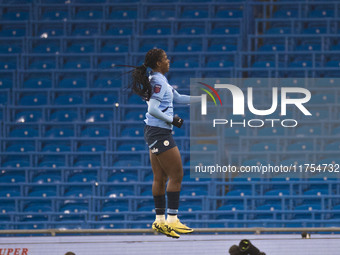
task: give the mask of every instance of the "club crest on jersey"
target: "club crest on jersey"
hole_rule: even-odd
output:
[[[156,84],[154,87],[154,93],[159,93],[161,90],[162,85]]]

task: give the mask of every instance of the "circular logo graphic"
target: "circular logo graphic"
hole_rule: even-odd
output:
[[[169,141],[167,140],[165,140],[163,144],[165,145],[163,146],[169,146]]]

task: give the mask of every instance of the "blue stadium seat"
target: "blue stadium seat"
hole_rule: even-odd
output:
[[[137,110],[130,110],[123,116],[126,121],[130,120],[131,121],[144,120],[145,118],[145,111]]]
[[[13,144],[7,147],[6,150],[8,152],[26,152],[35,151],[35,148],[34,143],[28,143],[26,144],[23,142],[19,144]]]
[[[223,205],[217,208],[217,210],[222,211],[229,211],[244,210],[243,200],[242,202],[241,200],[241,204],[231,204]],[[235,201],[237,200],[232,200]]]
[[[103,87],[113,87],[113,88],[117,87],[121,87],[121,83],[122,84],[120,79],[116,79],[111,77],[109,78],[99,78],[94,81],[94,87],[102,88]]]
[[[56,98],[54,102],[55,102],[56,105],[75,105],[84,103],[81,101],[83,101],[82,97],[76,94],[69,94],[67,95],[61,95]]]
[[[184,8],[180,16],[182,17],[180,18],[193,19],[198,19],[207,18],[208,16],[208,11],[205,9],[193,8],[189,7],[185,9]]]
[[[89,211],[89,205],[86,203],[79,202],[77,201],[71,201],[73,200],[69,201],[62,206],[61,207],[59,210],[60,212],[69,213],[85,213]]]
[[[171,66],[173,68],[197,68],[199,63],[194,59],[188,59],[186,60],[174,60]]]
[[[95,171],[85,171],[81,173],[76,173],[74,174],[68,178],[68,182],[90,182],[97,181],[97,172]]]
[[[60,52],[60,46],[52,42],[50,43],[45,42],[47,43],[41,43],[37,45],[33,48],[33,52],[36,53],[53,53]]]
[[[217,43],[219,42],[211,44],[208,48],[208,51],[222,51],[226,52],[235,51],[237,50],[237,46],[232,44],[224,43]]]
[[[0,79],[0,89],[7,89],[12,88],[13,84],[13,80],[9,78],[3,77],[1,78]]]
[[[0,222],[2,223],[7,221],[8,223],[10,220],[10,216],[9,218],[8,212],[15,212],[15,205],[14,201],[2,200],[0,204]],[[2,191],[0,189],[0,197],[4,197],[2,195]]]
[[[282,197],[280,196],[290,195],[289,190],[283,189],[275,189],[277,190],[272,190],[268,191],[263,195],[268,196],[277,196]]]
[[[53,183],[61,182],[61,174],[59,171],[55,171],[47,170],[49,171],[44,171],[40,172],[32,178],[33,183]]]
[[[10,131],[9,136],[10,137],[37,137],[39,134],[37,129],[29,128],[17,128]]]
[[[89,37],[90,36],[95,36],[99,34],[99,31],[97,26],[93,26],[89,25],[85,26],[80,25],[78,26],[74,26],[72,31],[72,35],[75,36],[85,36]],[[90,43],[88,50],[91,50],[92,52],[92,46]],[[77,49],[82,51],[81,52],[81,53],[83,52],[81,48]],[[85,52],[85,49],[84,50]]]
[[[50,121],[57,122],[70,122],[74,121],[78,119],[78,115],[76,111],[68,110],[60,110],[51,114]]]
[[[340,142],[335,142],[328,144],[325,146],[325,150],[328,151],[339,151],[340,149]]]
[[[220,8],[220,10],[218,10],[216,14],[216,18],[226,19],[229,18],[242,18],[243,14],[243,11],[239,10],[235,10],[231,9]]]
[[[227,196],[235,196],[239,197],[248,196],[252,195],[252,192],[249,190],[231,190],[233,191],[229,191],[226,195]]]
[[[85,118],[86,122],[95,122],[108,121],[112,121],[114,117],[113,115],[113,111],[109,110],[94,110],[96,111],[92,111],[88,113],[87,113]]]
[[[192,145],[190,148],[191,151],[217,151],[218,149],[217,145],[213,144],[199,144],[195,145]]]
[[[67,11],[61,10],[47,10],[43,13],[42,18],[44,20],[62,20],[67,18],[68,16]]]
[[[314,10],[309,13],[309,17],[312,18],[330,18],[334,17],[334,10],[330,9],[316,9],[318,10]]]
[[[43,118],[42,116],[42,112],[38,110],[32,110],[30,111],[24,111],[20,112],[15,115],[15,122],[23,123],[24,122],[37,122],[42,120]]]
[[[13,172],[12,173],[8,171],[0,175],[0,183],[21,183],[26,181],[24,172],[20,171],[21,172],[17,172],[19,171]]]
[[[119,151],[144,151],[146,148],[145,142],[144,141],[140,142],[134,141],[136,142],[125,142],[120,144],[117,149]]]
[[[117,213],[123,211],[128,211],[129,209],[128,201],[122,200],[110,201],[109,199],[109,201],[104,203],[102,207],[102,212],[115,212]]]
[[[89,101],[89,104],[94,104],[98,105],[99,104],[108,105],[112,105],[117,102],[117,97],[114,95],[110,93],[105,93],[107,94],[96,94],[91,97]]]
[[[24,206],[24,207],[23,211],[26,212],[37,213],[52,212],[52,207],[50,202],[40,201],[38,202],[30,202]]]
[[[92,189],[91,186],[85,185],[87,186],[72,186],[66,189],[64,195],[66,197],[86,197],[96,195],[92,193]]]
[[[193,41],[191,40],[180,40],[176,42],[175,41],[175,46],[174,51],[179,52],[197,52],[202,50],[202,44],[197,39]],[[197,66],[198,65],[197,61],[195,65],[194,63],[193,66]]]
[[[145,25],[143,32],[144,35],[151,36],[163,36],[170,35],[171,33],[171,28],[170,24],[162,24],[164,23],[158,24],[152,24]]]
[[[118,183],[129,182],[133,182],[138,181],[138,175],[137,177],[136,173],[129,173],[124,171],[122,172],[115,173],[110,176],[109,175],[108,181],[111,182]]]
[[[26,34],[26,29],[24,28],[18,28],[15,27],[11,28],[4,28],[1,30],[0,31],[0,37],[12,37],[10,38],[24,37]]]
[[[51,186],[36,186],[31,188],[28,194],[29,197],[55,197],[57,195],[56,188],[57,187]]]
[[[262,152],[266,151],[270,151],[272,152],[277,151],[277,147],[276,144],[275,144],[268,142],[264,142],[260,143],[254,144],[250,147],[250,151],[262,151]]]
[[[132,160],[119,160],[115,162],[114,162],[113,166],[120,167],[127,167],[136,166],[140,166],[142,165],[140,161]]]
[[[258,134],[260,136],[279,136],[284,135],[284,129],[282,128],[270,128],[272,127],[268,128],[267,127],[259,129]]]
[[[66,69],[79,69],[77,70],[85,69],[89,69],[90,67],[90,62],[88,61],[83,61],[79,59],[80,60],[73,59],[72,60],[66,61],[64,64],[63,68]]]
[[[100,127],[88,127],[90,128],[86,128],[81,131],[81,136],[84,137],[107,137],[111,134],[110,133],[109,129]]]
[[[44,26],[38,30],[38,36],[51,37],[61,36],[65,34],[63,26],[58,26],[60,25],[55,23],[49,26]],[[0,33],[1,35],[1,31]]]
[[[111,69],[115,68],[120,65],[124,65],[125,63],[122,61],[118,59],[113,59],[109,60],[99,59],[98,68],[103,69]]]
[[[67,152],[71,151],[71,150],[70,146],[63,144],[56,144],[56,142],[52,144],[45,144],[47,145],[43,146],[42,151],[45,152]]]
[[[41,78],[31,78],[25,81],[24,84],[24,88],[35,88],[33,89],[42,88],[51,88],[52,86],[52,80],[49,78],[39,77]]]
[[[86,86],[86,80],[81,78],[63,78],[58,85],[59,88],[85,88]]]
[[[51,128],[46,132],[45,137],[51,137],[55,138],[62,137],[72,137],[76,134],[74,134],[74,130],[69,128]]]
[[[290,9],[286,10],[288,9],[282,10],[283,9],[276,11],[273,16],[273,18],[297,18],[298,16],[298,11],[293,9]]]
[[[265,31],[266,34],[291,34],[291,29],[288,27],[274,27],[276,28],[271,28]]]
[[[0,59],[0,68],[3,70],[12,70],[17,68],[17,63],[15,59],[7,58],[9,59]]]
[[[82,10],[77,12],[75,16],[75,19],[82,20],[93,20],[102,19],[103,17],[103,13],[101,11],[97,10],[90,9],[92,10]]]
[[[8,187],[4,186],[0,188],[0,197],[2,198],[6,197],[7,198],[20,196],[22,195],[20,189],[20,188],[17,184],[16,186],[12,186]],[[9,207],[7,208],[8,210],[10,206],[11,207],[14,208],[14,204],[10,203],[10,201],[7,201],[7,203],[3,201],[2,200],[0,204],[5,204],[5,207]]]
[[[29,18],[29,12],[24,10],[17,10],[15,11],[9,11],[4,13],[2,17],[3,20],[17,21],[21,21],[28,20]]]
[[[94,47],[93,43],[84,42],[82,43],[73,43],[67,48],[67,52],[72,53],[90,53],[94,51]],[[69,60],[65,65],[65,68],[69,68],[71,67],[66,67],[67,66],[67,63],[78,63],[82,64],[84,67],[81,68],[85,68],[86,65],[87,69],[90,65],[89,63],[85,64],[85,61],[79,61]],[[69,65],[71,64],[68,64]]]
[[[184,23],[180,24],[179,23],[178,34],[185,35],[197,35],[204,34],[205,32],[205,28],[204,23],[201,24],[196,22],[194,23],[186,23],[182,22]]]
[[[137,17],[137,10],[129,10],[125,8],[122,10],[113,9],[109,15],[110,20],[111,19],[118,20],[123,20],[136,19]]]
[[[29,69],[34,69],[32,70],[38,69],[36,70],[45,69],[54,69],[56,68],[55,63],[55,61],[43,60],[37,60],[33,62],[29,65]]]
[[[176,15],[176,12],[174,8],[172,6],[171,8],[159,7],[155,6],[157,7],[151,7],[146,16],[146,18],[154,20],[167,20],[174,19]]]
[[[294,61],[290,63],[289,62],[289,67],[296,68],[304,68],[313,67],[313,65],[312,61],[308,61],[298,60],[299,61]]]
[[[144,135],[144,133],[143,128],[139,127],[126,127],[128,128],[124,128],[121,132],[121,136],[124,137],[143,137]]]
[[[297,143],[289,144],[287,147],[287,151],[310,151],[314,149],[313,143],[311,142],[295,142]]]
[[[39,163],[38,163],[40,167],[50,167],[55,168],[60,166],[61,167],[65,166],[66,162],[66,159],[65,154],[60,153],[59,155],[52,153],[53,154],[42,155],[39,159]]]
[[[19,103],[21,105],[31,106],[35,106],[46,105],[48,100],[47,101],[47,97],[43,94],[37,94],[39,93],[32,95],[26,95],[21,97]]]
[[[148,38],[143,39],[139,40],[140,44],[139,51],[142,52],[146,52],[151,49],[156,48],[160,48],[164,50],[164,51],[168,51],[168,44],[167,40],[161,40],[161,37],[159,40],[155,41],[156,40],[151,40]]]
[[[22,50],[21,46],[13,44],[3,44],[1,45],[0,46],[0,54],[14,54],[21,53],[22,51]]]
[[[266,44],[259,47],[258,51],[284,51],[285,49],[285,45],[279,44]]]
[[[109,24],[107,29],[105,33],[106,35],[117,36],[129,36],[133,34],[134,29],[132,24],[126,23],[112,23],[114,24]]]
[[[2,94],[0,94],[0,105],[6,105],[8,102],[8,97],[6,93]]]
[[[234,63],[233,61],[229,61],[224,59],[216,58],[209,58],[211,59],[207,59],[207,62],[206,67],[211,68],[227,68],[234,67]]]
[[[304,119],[322,120],[326,120],[329,119],[329,110],[316,110],[312,109],[314,110],[308,110],[311,112],[312,116],[303,116]]]
[[[134,192],[133,188],[130,187],[132,186],[124,186],[114,185],[113,187],[108,189],[105,194],[105,196],[117,198],[122,197],[131,196],[135,195]]]
[[[314,196],[328,195],[329,193],[328,189],[311,189],[306,191],[302,194],[305,195],[316,195]]]
[[[80,152],[84,151],[82,152],[97,152],[106,151],[106,146],[102,145],[96,144],[91,143],[91,145],[85,144],[84,144],[80,146],[79,145],[78,151]]]
[[[340,61],[334,60],[330,60],[332,61],[328,61],[326,64],[326,67],[339,67],[340,65]]]
[[[137,96],[139,95],[133,94],[129,96],[128,100],[128,104],[141,104],[145,105],[145,101],[142,100],[141,97]]]
[[[303,29],[302,33],[305,34],[323,34],[327,33],[327,29],[326,24],[324,25],[320,23],[321,24],[318,24],[310,23],[308,28]]]
[[[317,135],[321,135],[321,128],[317,126],[305,125],[307,126],[301,126],[296,128],[296,135],[301,136],[301,137],[304,136]]]

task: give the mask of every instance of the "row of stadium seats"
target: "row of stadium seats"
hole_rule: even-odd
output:
[[[32,8],[29,4],[20,8],[9,5],[4,6],[0,16],[2,20],[14,22],[13,21],[39,20],[44,21],[57,20],[61,21],[68,20],[94,21],[107,20],[124,20],[147,19],[155,20],[188,19],[218,18],[222,19],[239,18],[243,18],[243,13],[244,3],[240,1],[235,1],[235,3],[210,3],[209,5],[197,3],[193,7],[191,3],[184,3],[158,4],[154,3],[150,4],[144,4],[142,9],[140,3],[118,4],[102,4],[98,5],[94,4],[90,5],[91,9],[87,6],[69,3],[66,6],[64,0],[61,5],[48,5],[40,4],[34,6],[35,12],[32,12]]]

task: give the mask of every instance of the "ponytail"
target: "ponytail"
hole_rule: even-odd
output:
[[[147,73],[147,69],[149,66],[152,70],[153,69],[157,67],[157,62],[162,60],[163,55],[165,54],[164,50],[160,49],[151,49],[146,53],[144,62],[145,63],[140,66],[134,67],[134,69],[132,72],[132,85],[131,83],[132,90],[135,94],[139,95],[143,100],[148,101],[150,100],[152,93],[152,86],[149,80]]]
[[[140,96],[143,100],[149,101],[150,98],[152,94],[152,87],[150,83],[149,79],[147,75],[147,67],[144,63],[143,65],[135,67],[135,68],[132,72],[132,91],[136,94]]]

